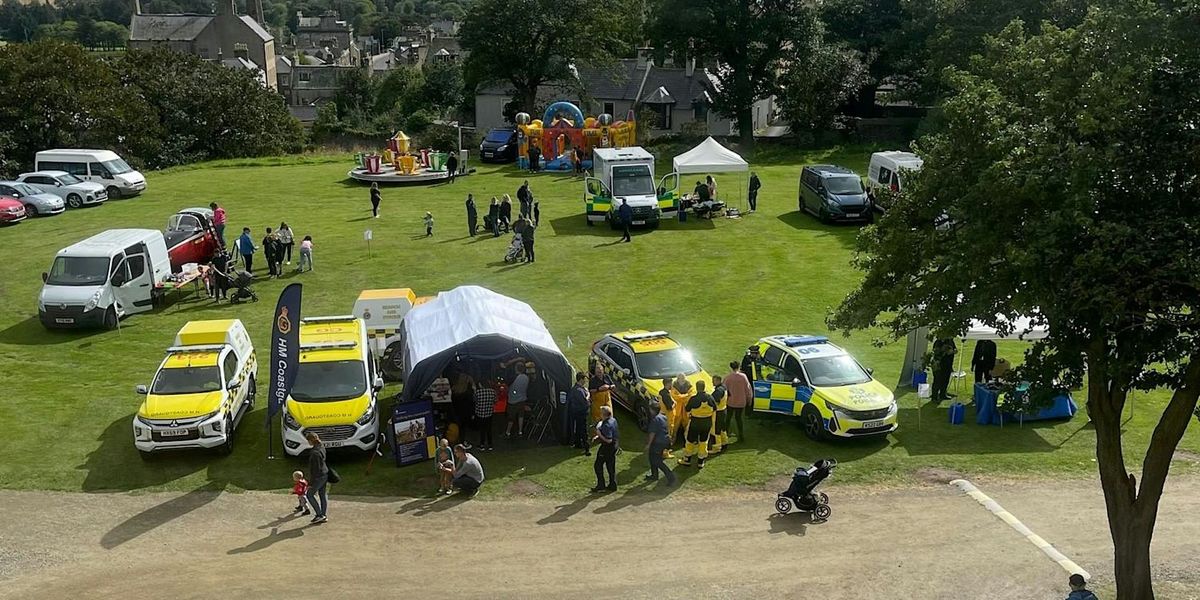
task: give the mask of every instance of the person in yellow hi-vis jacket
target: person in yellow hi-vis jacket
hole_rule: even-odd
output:
[[[711,446],[709,450],[710,454],[720,453],[728,442],[728,437],[726,429],[727,401],[727,392],[721,377],[714,375],[712,379],[713,391],[711,395],[714,401],[716,411],[713,432],[710,442]]]
[[[704,381],[697,381],[696,386],[696,391],[687,404],[686,408],[689,418],[685,431],[686,444],[683,459],[677,463],[681,466],[691,466],[693,455],[698,457],[697,468],[703,468],[708,454],[708,440],[714,429],[716,412],[716,405],[711,395],[705,391],[706,385]]]
[[[612,408],[611,397],[611,390],[614,386],[613,380],[605,372],[603,364],[597,361],[594,366],[593,372],[588,385],[590,395],[591,411],[591,422],[596,424],[601,418],[601,407],[608,406],[611,412]]]
[[[695,392],[691,383],[684,374],[680,372],[671,385],[670,393],[674,401],[673,415],[669,415],[670,438],[674,441],[678,433],[684,428],[687,418],[687,405]]]

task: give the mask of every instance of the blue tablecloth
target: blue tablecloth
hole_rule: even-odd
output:
[[[973,401],[977,416],[976,423],[983,425],[1000,425],[1005,421],[1011,423],[1015,422],[1070,418],[1074,416],[1078,409],[1069,394],[1063,394],[1055,397],[1052,405],[1045,408],[1034,414],[1020,414],[1003,411],[996,406],[1000,396],[1000,391],[990,389],[982,384],[975,384]]]

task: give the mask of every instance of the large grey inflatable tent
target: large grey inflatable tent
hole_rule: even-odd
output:
[[[438,295],[435,299],[415,307],[404,316],[401,327],[404,343],[404,402],[419,398],[454,360],[499,360],[511,357],[518,353],[534,361],[559,390],[567,390],[572,384],[572,368],[539,317],[528,304],[477,286],[462,286]]]

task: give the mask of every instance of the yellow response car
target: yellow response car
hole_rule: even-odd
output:
[[[649,402],[661,404],[659,394],[662,388],[662,379],[667,378],[673,379],[682,372],[695,389],[695,383],[702,380],[711,387],[712,378],[693,357],[691,353],[681,346],[664,331],[649,331],[640,329],[608,334],[592,345],[592,360],[601,362],[616,385],[614,400],[636,416],[639,428],[645,431],[650,421]],[[682,407],[677,407],[677,414],[682,414]]]
[[[243,417],[252,409],[256,394],[256,356],[248,334],[240,319],[188,322],[177,334],[174,345],[169,348],[150,386],[138,385],[137,392],[146,396],[133,420],[134,444],[143,457],[160,450],[191,448],[215,448],[224,453],[232,451],[234,431]]]
[[[300,323],[300,357],[297,375],[283,412],[282,434],[285,451],[295,457],[310,447],[303,434],[310,430],[317,433],[326,447],[350,446],[366,451],[374,450],[378,442],[379,430],[376,403],[378,390],[383,386],[368,340],[364,321],[353,316],[303,318]]]
[[[863,367],[843,349],[831,343],[826,337],[799,335],[775,335],[760,339],[756,344],[759,350],[759,359],[753,363],[754,411],[800,416],[806,435],[816,441],[830,436],[853,437],[889,434],[897,428],[897,408],[893,394],[889,389],[872,378],[871,371]]]

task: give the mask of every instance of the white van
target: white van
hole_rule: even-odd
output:
[[[44,284],[39,297],[39,319],[47,329],[101,326],[111,329],[117,327],[119,317],[151,310],[159,293],[159,285],[171,275],[170,258],[161,232],[147,229],[116,229],[103,232],[59,251],[48,273],[43,273]]]
[[[595,148],[592,152],[594,177],[585,177],[585,208],[588,226],[607,220],[614,229],[619,227],[618,211],[623,200],[632,208],[632,225],[657,227],[662,219],[674,218],[677,214],[676,198],[679,185],[679,173],[670,173],[662,178],[655,187],[654,171],[655,159],[645,148],[635,146],[623,148]]]
[[[886,210],[886,194],[875,194],[877,190],[881,188],[889,190],[894,193],[899,192],[903,189],[904,171],[919,171],[923,165],[923,160],[914,153],[902,151],[886,151],[873,153],[870,158],[867,178],[869,187],[875,200],[874,205],[880,211]]]
[[[54,149],[38,152],[35,156],[35,170],[40,171],[53,170],[64,171],[82,179],[100,184],[106,188],[109,198],[119,198],[136,196],[146,189],[146,178],[139,172],[131,168],[123,159],[113,152],[106,150],[84,149]]]

